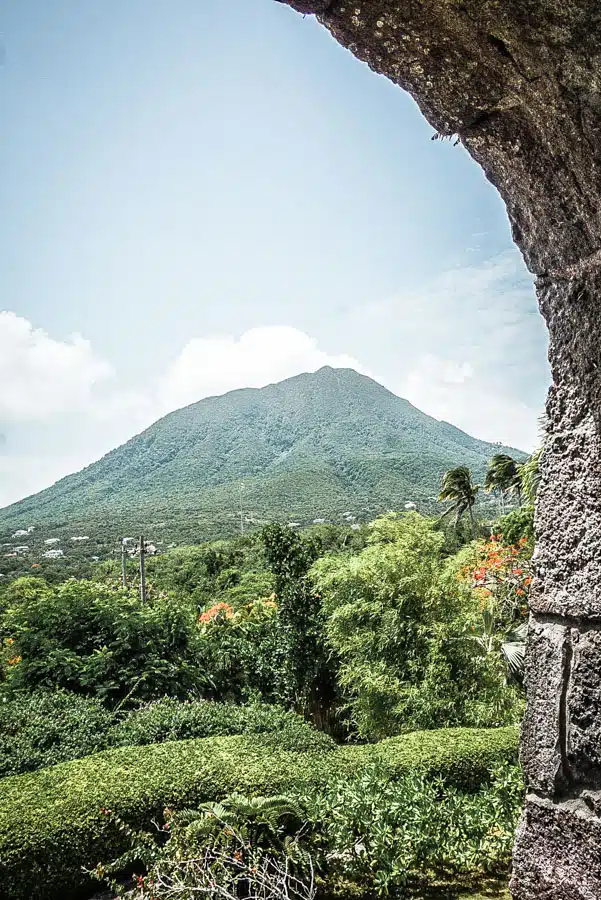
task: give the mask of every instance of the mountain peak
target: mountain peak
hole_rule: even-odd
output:
[[[443,471],[461,463],[471,467],[477,480],[483,476],[488,459],[499,449],[446,424],[431,418],[372,379],[351,369],[325,366],[312,373],[304,373],[260,389],[243,389],[203,400],[169,414],[97,462],[40,493],[0,511],[0,526],[19,526],[22,518],[35,525],[45,522],[76,524],[99,518],[116,527],[174,516],[184,517],[208,537],[230,532],[239,516],[240,482],[244,480],[244,503],[249,516],[258,522],[281,517],[306,522],[318,518],[334,519],[351,508],[357,516],[370,518],[383,509],[404,508],[404,502],[424,500],[436,494]]]

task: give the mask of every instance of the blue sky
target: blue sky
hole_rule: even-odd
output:
[[[312,17],[302,18],[273,0],[27,0],[0,0],[0,24],[5,61],[0,71],[0,120],[5,125],[0,150],[0,272],[2,295],[0,322],[0,504],[10,502],[97,458],[168,410],[236,386],[258,385],[326,364],[357,366],[434,416],[447,419],[479,437],[531,449],[537,442],[537,423],[547,386],[546,337],[529,276],[513,246],[502,201],[461,147],[431,139],[433,133],[410,98],[341,49]]]

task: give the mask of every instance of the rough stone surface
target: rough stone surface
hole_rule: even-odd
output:
[[[573,781],[578,784],[589,784],[597,787],[601,782],[601,673],[599,663],[601,659],[601,632],[597,630],[581,632],[574,630],[571,638],[572,652],[571,669],[567,700],[567,761]]]
[[[568,800],[560,804],[543,800],[531,795],[527,799],[518,830],[511,889],[514,897],[531,897],[540,900],[599,900],[599,885],[601,881],[601,825],[598,818],[582,799]]]
[[[600,772],[601,698],[593,673],[601,671],[601,647],[596,631],[601,625],[601,151],[601,3],[597,0],[329,0],[286,0],[301,13],[315,13],[336,39],[373,69],[412,94],[438,137],[458,137],[504,198],[514,238],[536,278],[539,304],[549,327],[552,380],[547,407],[549,435],[545,451],[537,512],[537,578],[534,586],[528,668],[528,711],[523,734],[522,754],[531,786],[548,800],[530,800],[518,831],[513,886],[514,900],[601,900],[601,879]]]
[[[543,624],[531,619],[529,631],[529,652],[526,675],[529,700],[528,709],[522,729],[521,761],[531,788],[551,795],[563,779],[563,754],[561,722],[562,707],[565,702],[564,683],[565,672],[570,660],[570,644],[568,638],[568,628],[559,624]]]

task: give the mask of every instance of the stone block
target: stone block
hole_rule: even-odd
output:
[[[596,788],[601,782],[601,630],[580,631],[572,629],[571,637],[572,653],[570,680],[566,699],[567,717],[567,759],[571,778],[578,783],[593,784]]]
[[[510,891],[514,900],[601,900],[601,822],[583,800],[578,799],[555,803],[529,795],[517,831]]]
[[[562,736],[560,722],[562,711],[564,679],[567,658],[569,653],[568,630],[564,625],[541,623],[532,618],[529,627],[526,681],[528,705],[522,729],[521,759],[528,785],[533,789],[551,795],[562,778]]]
[[[531,597],[531,609],[538,613],[577,617],[601,617],[601,443],[590,422],[581,431],[550,437],[545,450],[543,483],[539,492],[536,523],[537,549],[534,561],[537,575],[537,586]]]

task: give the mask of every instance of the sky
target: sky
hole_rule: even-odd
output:
[[[259,386],[326,365],[349,366],[370,375],[429,414],[451,422],[479,438],[531,450],[538,444],[538,423],[549,381],[545,329],[538,313],[531,278],[513,244],[504,207],[498,195],[460,145],[438,141],[411,98],[343,50],[311,16],[303,18],[275,0],[0,0],[0,207],[0,505],[8,504],[95,460],[172,409],[241,386]]]

